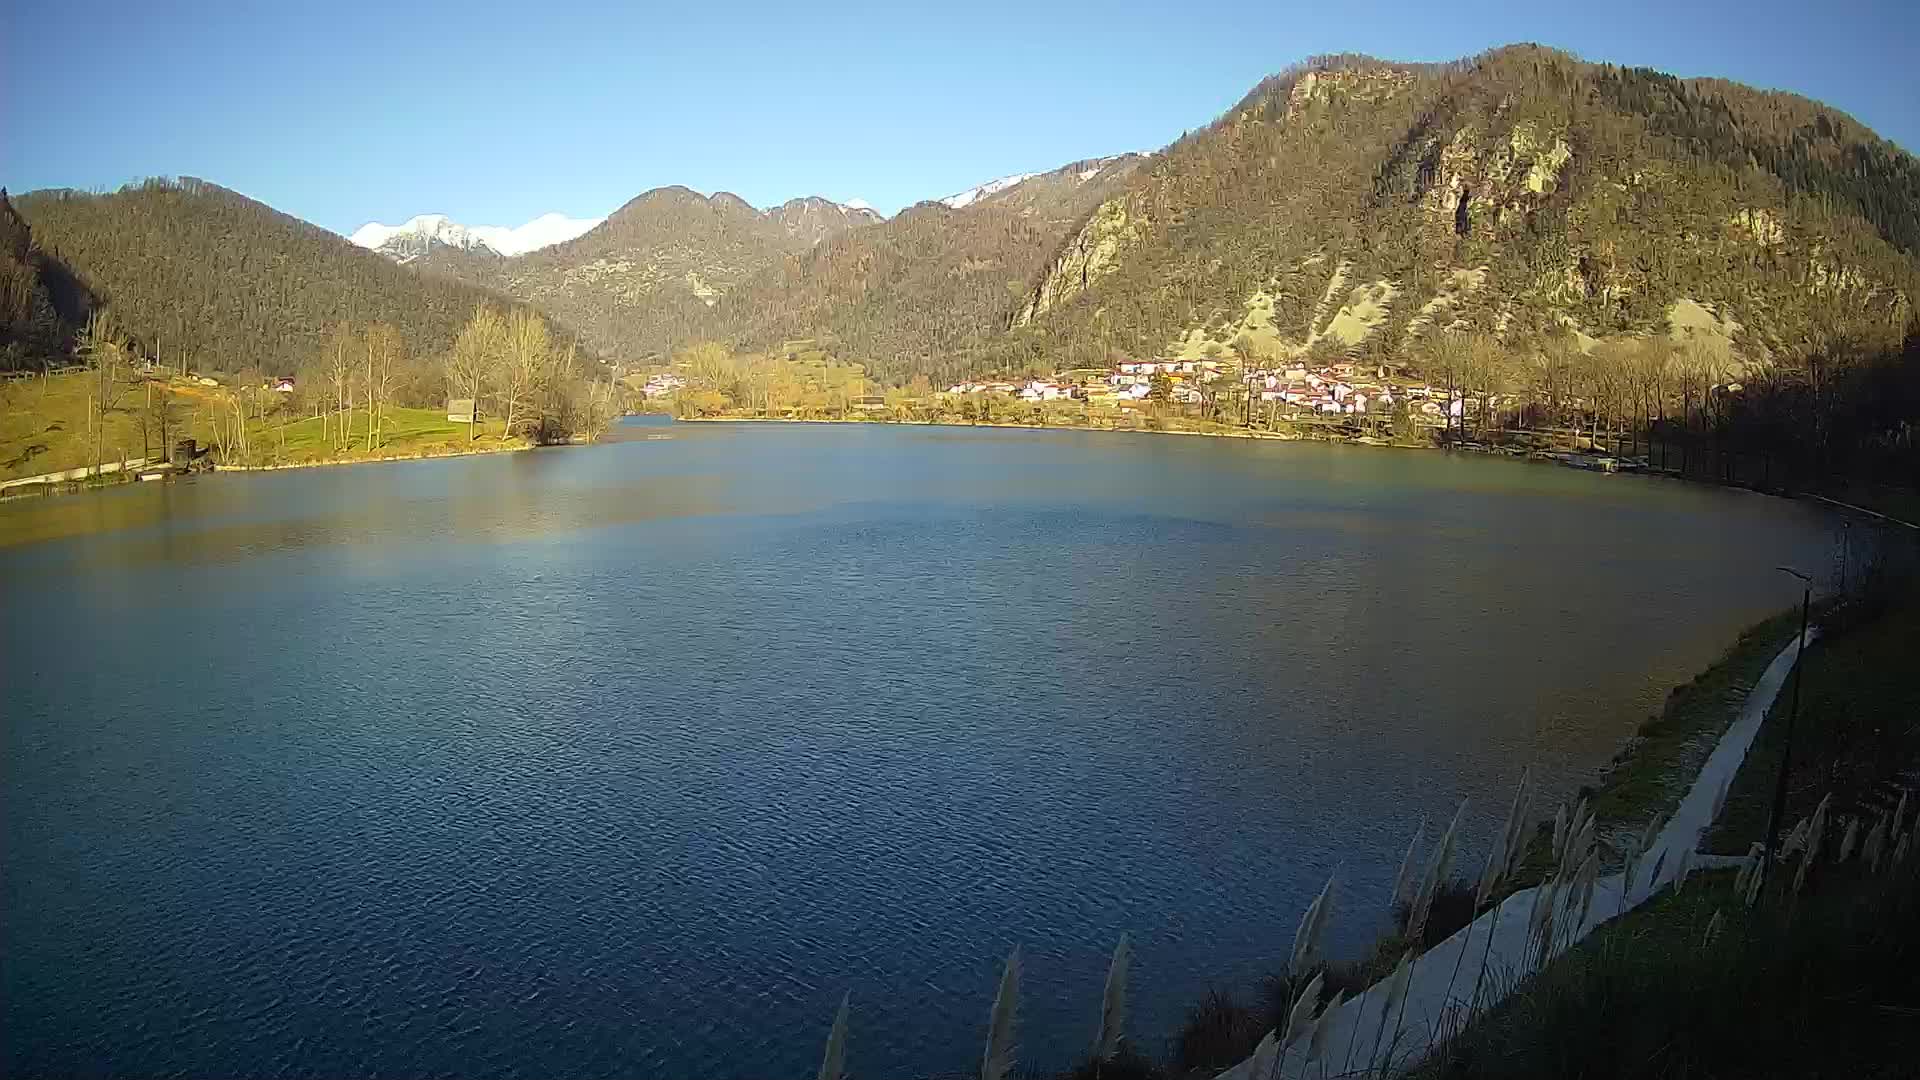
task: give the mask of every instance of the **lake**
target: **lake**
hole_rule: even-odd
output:
[[[1064,1066],[1092,1041],[1107,957],[1123,930],[1135,941],[1132,1037],[1156,1048],[1210,985],[1240,990],[1283,965],[1300,912],[1339,867],[1331,951],[1357,955],[1383,927],[1390,883],[1413,827],[1473,800],[1465,861],[1478,866],[1520,771],[1531,763],[1555,799],[1591,779],[1668,691],[1713,661],[1745,626],[1798,600],[1779,564],[1829,569],[1833,525],[1807,506],[1742,492],[1440,452],[1149,435],[869,425],[681,424],[631,420],[593,448],[214,477],[0,505],[4,743],[4,1057],[6,1075],[757,1077],[811,1075],[841,993],[852,993],[849,1070],[866,1078],[974,1072],[1001,961],[1017,943],[1025,961],[1021,1038],[1027,1062]]]

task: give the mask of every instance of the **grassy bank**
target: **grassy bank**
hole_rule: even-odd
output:
[[[1911,858],[1893,873],[1870,871],[1856,861],[1839,865],[1793,904],[1747,909],[1736,894],[1734,872],[1697,874],[1677,893],[1672,891],[1596,931],[1439,1050],[1413,1075],[1423,1080],[1517,1080],[1548,1077],[1633,1078],[1855,1077],[1879,1080],[1920,1075],[1920,984],[1912,974],[1920,956],[1920,883]]]
[[[250,466],[280,467],[449,455],[523,447],[521,440],[503,440],[504,424],[498,419],[477,423],[471,439],[467,424],[449,420],[441,409],[389,407],[381,409],[379,441],[370,446],[367,439],[368,413],[364,408],[326,417],[269,417],[250,426]]]
[[[84,372],[37,378],[0,381],[0,481],[91,466],[95,463],[96,439],[91,423],[94,380]],[[145,456],[145,450],[158,447],[158,430],[150,431],[143,440],[140,411],[146,404],[144,389],[137,395],[126,391],[118,407],[110,407],[104,414],[97,442],[101,462],[113,462]]]
[[[1720,658],[1691,681],[1671,690],[1660,715],[1647,717],[1593,787],[1590,799],[1602,826],[1639,824],[1673,809],[1721,737],[1736,719],[1749,691],[1778,653],[1793,640],[1801,618],[1797,609],[1779,614],[1746,629]]]
[[[1419,1074],[1427,1080],[1550,1076],[1651,1077],[1817,1076],[1884,1078],[1920,1075],[1920,863],[1912,848],[1917,806],[1895,817],[1901,790],[1913,790],[1920,761],[1920,688],[1909,671],[1920,636],[1920,596],[1906,590],[1829,610],[1827,635],[1808,649],[1782,840],[1830,794],[1833,800],[1820,839],[1784,851],[1777,872],[1750,908],[1731,870],[1695,876],[1679,894],[1669,893],[1597,931],[1436,1053]],[[1730,790],[1724,811],[1703,845],[1709,851],[1741,855],[1764,834],[1792,703],[1791,684],[1774,705]],[[1877,844],[1872,838],[1874,821],[1889,822]],[[1895,861],[1902,835],[1908,837],[1904,861]]]
[[[95,381],[84,372],[0,383],[0,481],[93,466],[97,457],[102,464],[163,454],[166,443],[192,437],[205,447],[231,437],[230,427],[220,422],[226,414],[227,390],[176,378],[159,377],[121,385],[101,417],[97,440],[93,425]],[[448,420],[440,409],[389,407],[381,409],[378,442],[368,445],[368,409],[356,408],[324,418],[292,415],[282,409],[248,422],[245,455],[236,447],[220,447],[220,464],[253,467],[277,467],[426,457],[521,448],[521,440],[503,440],[504,425],[498,418],[477,424],[470,441],[467,425]],[[53,484],[60,490],[83,490],[96,481]],[[107,474],[96,483],[119,483],[133,478]],[[160,408],[167,412],[163,440]],[[34,493],[32,485],[18,493]]]
[[[1810,813],[1830,793],[1837,813],[1863,813],[1874,802],[1876,793],[1899,780],[1900,774],[1920,766],[1920,680],[1914,679],[1913,664],[1920,655],[1920,602],[1911,600],[1864,624],[1827,635],[1808,648],[1804,661],[1799,718],[1796,723],[1783,830]],[[1787,716],[1792,708],[1793,686],[1789,684],[1776,702],[1730,791],[1723,813],[1704,846],[1714,853],[1741,854],[1763,837],[1786,741]]]

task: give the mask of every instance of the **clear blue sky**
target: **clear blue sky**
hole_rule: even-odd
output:
[[[730,190],[761,207],[801,194],[864,199],[886,212],[998,176],[1121,151],[1153,149],[1218,115],[1264,76],[1315,52],[1356,51],[1399,60],[1446,60],[1514,41],[1538,41],[1596,59],[1790,90],[1832,103],[1910,150],[1920,144],[1920,3],[1645,2],[1564,3],[1112,2],[1069,6],[1044,0],[889,5],[726,3],[413,3],[385,0],[274,3],[4,0],[0,182],[15,192],[50,186],[108,189],[144,175],[201,175],[336,231],[438,211],[470,224],[516,225],[544,211],[599,216],[654,185]]]

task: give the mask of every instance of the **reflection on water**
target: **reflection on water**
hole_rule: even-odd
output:
[[[0,506],[0,587],[3,591],[5,1073],[767,1075],[809,1070],[840,993],[853,992],[856,1069],[874,1077],[963,1068],[972,1059],[999,962],[1015,942],[1028,956],[1023,1044],[1046,1066],[1084,1043],[1112,942],[1124,929],[1136,940],[1138,1036],[1157,1037],[1209,985],[1243,985],[1281,963],[1299,913],[1336,863],[1344,869],[1335,951],[1359,950],[1379,926],[1400,849],[1415,820],[1474,798],[1476,845],[1494,828],[1512,779],[1530,762],[1562,793],[1590,776],[1672,686],[1712,660],[1742,626],[1792,601],[1777,564],[1824,565],[1828,525],[1803,507],[1751,495],[1480,458],[1231,440],[973,429],[639,423],[601,447],[193,480]]]

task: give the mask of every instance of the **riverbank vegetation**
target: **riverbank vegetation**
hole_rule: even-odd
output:
[[[1761,1075],[1891,1078],[1920,1074],[1920,979],[1920,856],[1913,851],[1920,814],[1920,695],[1908,673],[1920,630],[1920,597],[1911,578],[1889,578],[1828,606],[1824,636],[1807,650],[1777,855],[1769,881],[1761,879],[1760,862],[1794,700],[1791,689],[1777,698],[1702,848],[1736,858],[1736,868],[1711,874],[1619,919],[1518,987],[1516,994],[1446,1042],[1416,1075],[1426,1080],[1552,1076],[1621,1077],[1743,1077]]]
[[[1835,335],[1820,342],[1802,367],[1738,365],[1715,339],[1655,337],[1587,343],[1568,331],[1529,344],[1509,342],[1487,332],[1446,330],[1429,333],[1404,358],[1357,361],[1331,344],[1292,358],[1242,338],[1197,360],[1117,360],[1107,365],[1053,369],[1041,364],[940,388],[920,376],[889,386],[870,378],[866,365],[838,357],[813,341],[794,342],[764,353],[738,354],[715,342],[701,342],[628,377],[638,399],[686,418],[752,418],[980,424],[1272,435],[1427,445],[1463,445],[1517,452],[1575,452],[1609,456],[1624,466],[1777,492],[1816,491],[1851,501],[1897,504],[1915,499],[1909,488],[1920,467],[1911,418],[1920,414],[1920,334],[1890,346]]]
[[[1658,1078],[1832,1077],[1890,1080],[1920,1071],[1920,1003],[1913,971],[1920,958],[1920,883],[1912,856],[1876,871],[1855,854],[1844,862],[1822,858],[1823,881],[1789,897],[1748,908],[1736,889],[1739,875],[1732,871],[1697,874],[1686,885],[1603,927],[1439,1049],[1414,1075],[1419,1080],[1519,1080],[1545,1077]]]
[[[481,306],[443,355],[414,354],[392,325],[337,323],[294,375],[275,377],[249,365],[230,381],[167,369],[153,362],[103,314],[94,316],[81,338],[79,354],[86,367],[0,382],[0,480],[79,468],[97,472],[109,462],[172,459],[180,440],[195,440],[195,459],[233,467],[264,467],[437,455],[592,438],[618,414],[620,396],[611,376],[588,370],[572,348],[550,338],[545,322],[526,311]],[[453,420],[447,402],[456,395],[479,404]]]

